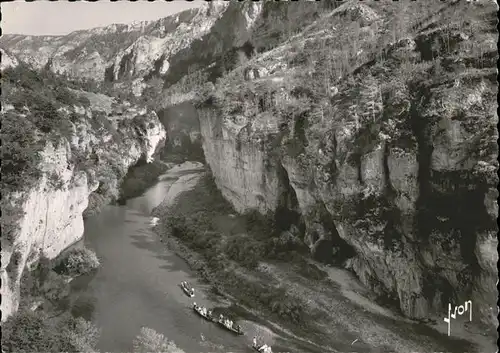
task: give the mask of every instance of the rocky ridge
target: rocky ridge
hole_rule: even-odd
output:
[[[134,93],[138,96],[144,87],[144,80],[154,75],[165,76],[172,70],[180,70],[176,66],[180,56],[191,51],[191,47],[198,45],[212,35],[213,30],[219,21],[228,22],[222,17],[237,13],[247,22],[243,25],[249,28],[258,14],[260,6],[256,4],[247,5],[227,2],[209,2],[198,8],[188,10],[156,21],[138,22],[131,24],[114,24],[109,26],[87,30],[76,31],[64,36],[49,36],[3,35],[0,41],[0,46],[7,50],[19,60],[38,70],[46,67],[55,73],[74,79],[114,82],[133,81],[135,86],[143,87]],[[219,31],[218,35],[228,36]]]

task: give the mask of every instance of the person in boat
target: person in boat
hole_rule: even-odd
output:
[[[259,352],[260,351],[264,353],[268,353],[270,351],[270,347],[266,344],[265,344],[259,348]]]
[[[190,292],[190,295],[194,295],[194,288],[192,288]]]

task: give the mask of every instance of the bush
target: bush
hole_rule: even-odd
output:
[[[95,252],[89,249],[85,248],[79,248],[77,249],[73,249],[62,259],[60,264],[55,268],[56,272],[73,276],[77,276],[85,274],[99,267],[100,262]]]
[[[14,113],[9,111],[2,118],[2,129],[1,133],[2,145],[1,149],[2,155],[2,190],[19,190],[23,187],[29,188],[41,175],[37,165],[41,159],[38,153],[41,149],[41,145],[38,142],[35,135],[35,125],[27,119],[21,117]]]
[[[53,352],[60,351],[58,342],[53,337],[59,333],[47,324],[47,316],[26,310],[17,313],[10,317],[2,326],[2,351],[9,352]]]
[[[90,322],[80,317],[76,318],[71,316],[67,316],[57,325],[62,328],[61,335],[63,339],[62,342],[66,351],[87,352],[95,352],[94,348],[98,342],[100,334],[100,330]]]
[[[64,316],[59,319],[51,319],[45,314],[28,310],[21,310],[7,319],[2,326],[2,351],[19,353],[28,352],[83,352],[96,351],[94,347],[97,342],[99,335],[99,330],[92,324],[81,318],[75,318],[68,316]]]
[[[136,353],[148,353],[152,352],[173,353],[184,353],[184,351],[178,348],[173,341],[169,341],[168,338],[152,329],[146,327],[142,327],[139,334],[136,338],[133,343],[134,351]]]

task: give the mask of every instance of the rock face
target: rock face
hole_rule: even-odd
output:
[[[323,261],[334,262],[343,255],[350,254],[344,264],[377,293],[397,303],[405,315],[414,318],[445,315],[448,303],[455,305],[471,299],[477,319],[490,324],[496,323],[497,238],[497,149],[496,80],[492,69],[498,54],[492,46],[494,28],[485,27],[474,35],[489,59],[482,61],[470,51],[471,39],[450,26],[445,35],[454,38],[439,59],[429,51],[432,42],[439,43],[445,32],[437,23],[420,30],[437,18],[424,19],[407,33],[407,37],[387,45],[382,63],[360,53],[368,50],[375,36],[383,36],[383,15],[380,8],[346,4],[318,21],[293,40],[256,57],[221,80],[201,106],[199,113],[204,152],[217,184],[224,195],[240,213],[251,209],[278,214],[284,209],[299,215],[288,219],[289,227],[296,224],[304,229],[302,238]],[[306,47],[325,40],[322,47],[345,45],[345,53],[331,50],[329,62],[340,62],[347,51],[353,54],[349,65],[355,65],[345,80],[340,74],[334,81],[335,94],[331,93],[332,82],[321,86],[327,67],[308,67],[296,64]],[[338,31],[324,22],[333,23],[339,28],[354,18],[357,23],[357,50],[348,49],[347,30]],[[266,67],[270,77],[248,75],[249,68]],[[440,11],[471,11],[457,2],[443,7]],[[481,7],[488,18],[496,10]],[[450,21],[460,22],[460,18],[451,15]],[[286,56],[298,48],[298,55]]]
[[[13,56],[37,69],[47,67],[55,73],[78,79],[90,79],[98,81],[119,81],[140,78],[154,74],[165,75],[171,70],[177,70],[170,63],[180,51],[188,52],[195,41],[199,45],[204,39],[220,21],[229,22],[223,16],[234,16],[237,12],[246,22],[243,27],[250,28],[262,7],[258,4],[248,5],[225,2],[208,2],[196,9],[192,9],[155,21],[126,24],[114,24],[109,26],[87,30],[76,31],[64,36],[47,36],[3,35],[0,41],[0,46],[10,51]],[[225,32],[232,33],[226,25]],[[231,11],[226,14],[229,7]]]
[[[169,107],[158,112],[160,120],[166,128],[168,139],[164,151],[167,158],[175,157],[185,159],[192,161],[204,161],[204,156],[201,144],[201,138],[198,115],[195,107],[188,103],[183,103],[178,105]]]
[[[0,51],[1,55],[1,65],[0,69],[3,70],[8,68],[15,67],[18,65],[18,60],[13,56],[8,54],[5,50],[1,49]]]
[[[3,320],[17,310],[19,303],[19,294],[20,280],[24,270],[37,262],[41,255],[52,259],[67,247],[80,239],[83,235],[84,228],[82,215],[89,205],[89,199],[104,198],[104,194],[117,193],[120,180],[126,173],[127,169],[142,159],[149,161],[166,136],[166,132],[155,113],[147,112],[142,115],[131,107],[124,107],[120,113],[103,103],[100,108],[95,101],[92,111],[76,107],[80,118],[73,120],[71,136],[59,140],[55,143],[47,140],[45,146],[40,152],[41,159],[38,168],[41,173],[33,187],[8,193],[3,191],[2,243],[1,288],[2,299],[1,306]],[[107,123],[116,128],[108,130],[95,125],[95,116],[100,109],[107,112]],[[90,93],[80,92],[90,100],[100,100],[105,103],[102,97]],[[11,218],[7,226],[5,217]],[[113,136],[112,130],[118,135]]]

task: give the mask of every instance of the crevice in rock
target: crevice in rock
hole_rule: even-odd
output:
[[[431,191],[429,180],[430,180],[430,170],[431,156],[433,151],[433,147],[431,143],[427,132],[428,128],[427,118],[420,115],[420,108],[428,103],[430,97],[425,95],[425,87],[416,87],[412,89],[415,93],[410,108],[411,127],[414,135],[417,141],[417,158],[418,168],[417,179],[419,190],[419,195],[416,202],[417,217],[416,218],[416,227],[418,234],[420,240],[426,241],[431,231],[428,226],[428,220],[432,215],[428,207],[428,202]]]
[[[385,191],[390,201],[392,201],[396,195],[396,191],[392,185],[390,178],[390,171],[388,163],[388,159],[390,154],[390,147],[388,143],[385,143],[384,146],[383,160],[382,163],[383,164],[384,180]]]
[[[22,254],[19,250],[14,250],[12,254],[9,262],[6,268],[6,272],[11,282],[14,282],[19,274],[19,266],[21,262],[22,258]],[[4,285],[6,284],[2,284],[2,286]]]
[[[144,81],[148,81],[156,77],[160,77],[160,71],[164,61],[166,57],[166,54],[162,54],[159,58],[155,60],[153,64],[153,68],[149,73],[144,76]]]
[[[275,225],[277,231],[280,232],[289,230],[292,225],[298,226],[300,230],[303,221],[301,213],[300,215],[298,200],[295,191],[291,185],[286,169],[279,163],[277,163],[277,175],[279,179],[279,183],[280,189],[278,202],[274,217]]]
[[[113,64],[109,67],[105,68],[104,78],[104,82],[110,82],[110,83],[114,82],[114,64]]]
[[[118,74],[118,76],[119,78],[124,76],[133,66],[132,62],[131,61],[133,56],[133,52],[131,52],[129,53],[124,55],[121,60],[120,63]]]
[[[313,257],[318,261],[329,264],[340,266],[348,259],[356,255],[355,249],[343,239],[340,236],[334,221],[322,201],[319,205],[319,220],[327,233],[325,238],[317,241],[313,249]]]

